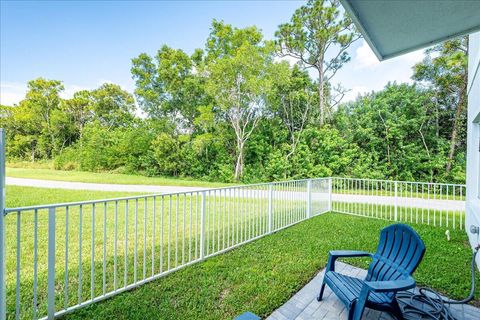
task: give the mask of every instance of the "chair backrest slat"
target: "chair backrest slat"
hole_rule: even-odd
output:
[[[413,273],[423,257],[425,250],[425,245],[419,236],[411,227],[404,224],[395,224],[384,228],[381,232],[380,239],[378,247],[369,268],[366,281],[379,281],[396,280],[405,278]]]

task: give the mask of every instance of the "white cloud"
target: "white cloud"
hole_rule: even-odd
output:
[[[388,82],[407,83],[412,83],[411,75],[413,74],[412,67],[423,59],[425,49],[419,50],[413,52],[380,62],[376,57],[366,42],[363,40],[350,50],[352,60],[343,67],[333,79],[334,84],[340,83],[346,88],[352,90],[345,96],[344,101],[350,101],[355,99],[358,95],[374,91],[382,90]]]
[[[274,59],[275,62],[280,62],[285,61],[291,66],[293,66],[299,62],[299,59],[295,58],[291,56],[286,55],[284,56],[275,56]]]
[[[132,94],[134,94],[133,93],[135,89],[133,80],[131,81],[121,83],[109,80],[110,79],[101,79],[97,81],[97,87],[98,87],[104,84],[114,84],[118,85],[124,90]]]
[[[12,105],[17,104],[24,99],[27,91],[27,83],[13,82],[0,82],[0,103],[6,105]],[[73,97],[74,93],[81,90],[88,90],[92,88],[78,85],[63,84],[65,89],[60,95],[63,99],[68,99]]]
[[[92,88],[84,86],[76,85],[72,85],[64,84],[64,86],[65,90],[61,93],[60,92],[60,97],[64,99],[69,99],[73,97],[74,93],[83,90],[91,90]]]
[[[421,50],[414,51],[404,55],[400,57],[397,58],[402,60],[400,61],[403,61],[414,64],[419,62],[422,61],[425,55],[425,53],[424,55],[425,49],[421,49]]]
[[[355,86],[349,89],[349,90],[345,95],[342,101],[343,102],[352,101],[356,99],[359,95],[362,95],[371,91],[368,87],[359,85],[360,86]]]
[[[357,69],[373,69],[380,65],[403,64],[412,65],[422,60],[424,56],[424,49],[415,51],[387,60],[383,61],[379,61],[370,47],[366,41],[362,41],[362,43],[355,51],[355,55],[353,59],[354,63],[354,67]]]
[[[27,90],[27,86],[26,83],[8,82],[0,82],[0,104],[5,105],[12,105],[18,102],[23,99]]]
[[[114,84],[114,82],[110,80],[106,79],[101,79],[97,81],[97,85],[100,86],[104,84]]]
[[[362,45],[357,48],[355,52],[354,61],[354,67],[357,69],[367,68],[371,68],[376,66],[381,63],[380,62],[372,50],[369,46],[366,41],[363,41]]]

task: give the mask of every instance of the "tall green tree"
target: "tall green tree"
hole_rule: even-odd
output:
[[[244,173],[245,144],[257,126],[265,109],[266,97],[272,81],[269,76],[269,71],[272,67],[273,59],[273,46],[271,42],[264,41],[261,32],[255,27],[250,27],[243,29],[238,29],[222,22],[214,21],[210,35],[207,41],[206,56],[207,60],[204,71],[208,76],[206,80],[206,90],[212,97],[226,120],[234,131],[236,139],[236,154],[234,179],[239,180]]]
[[[94,114],[91,97],[91,92],[87,90],[80,90],[82,91],[75,92],[72,98],[65,101],[65,105],[64,110],[68,113],[75,128],[76,133],[78,138],[82,137],[85,126],[90,122],[94,120]]]
[[[306,68],[312,68],[316,70],[318,75],[318,102],[319,119],[321,127],[325,122],[327,106],[327,98],[326,85],[350,58],[347,50],[360,36],[350,18],[342,11],[338,0],[309,0],[305,5],[296,10],[289,23],[281,24],[275,34],[279,55],[292,57]]]
[[[295,153],[301,137],[304,130],[309,124],[313,124],[314,118],[317,113],[316,107],[318,99],[318,95],[314,84],[306,71],[302,70],[296,65],[290,69],[287,63],[276,64],[276,71],[274,72],[272,89],[269,96],[269,108],[273,113],[274,116],[279,118],[284,127],[287,128],[289,135],[289,151],[286,155],[287,160]]]
[[[384,90],[366,95],[349,104],[344,105],[335,116],[335,127],[348,139],[360,148],[359,151],[365,155],[365,159],[369,159],[371,174],[375,176],[380,176],[405,180],[441,180],[445,178],[444,169],[447,157],[447,139],[435,136],[435,119],[431,117],[435,107],[431,100],[431,93],[421,88],[417,85],[397,84],[393,83],[386,86]]]
[[[18,137],[17,142],[25,146],[20,149],[26,150],[28,144],[32,162],[37,156],[50,157],[59,152],[64,141],[60,141],[65,137],[65,132],[59,132],[55,127],[56,123],[62,122],[61,103],[60,93],[64,90],[63,84],[59,81],[55,80],[48,80],[43,78],[39,78],[28,82],[28,90],[24,99],[13,110],[13,115],[12,128]],[[57,133],[61,133],[60,137]]]
[[[98,88],[90,92],[89,97],[91,104],[91,109],[94,115],[94,120],[98,121],[103,125],[110,128],[115,127],[125,127],[131,124],[134,119],[134,114],[136,107],[134,97],[129,93],[125,91],[118,85],[109,83],[105,83]]]
[[[199,64],[203,62],[202,51],[197,49],[192,56],[187,55],[185,52],[179,49],[174,49],[163,45],[154,58],[144,53],[140,55],[132,60],[132,75],[136,82],[136,87],[135,92],[139,100],[139,104],[143,111],[149,116],[153,118],[160,118],[167,117],[179,126],[189,129],[193,127],[194,120],[198,113],[198,107],[209,103],[209,98],[204,91],[203,78],[198,75]]]
[[[414,66],[414,79],[421,82],[434,92],[433,96],[436,107],[435,113],[437,120],[437,133],[440,134],[440,128],[446,126],[451,129],[447,132],[450,141],[450,145],[446,170],[448,174],[451,171],[452,163],[458,148],[465,149],[466,134],[465,125],[467,110],[468,56],[468,37],[465,37],[447,41],[426,51],[427,55],[425,59],[420,63]]]

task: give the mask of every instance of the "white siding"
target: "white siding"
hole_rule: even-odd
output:
[[[466,224],[465,226],[469,237],[472,248],[480,243],[480,238],[478,234],[474,234],[470,232],[470,227],[473,225],[480,227],[480,32],[469,35],[469,70],[468,103],[468,122],[467,165],[467,193]],[[480,254],[477,257],[477,265],[480,269]]]

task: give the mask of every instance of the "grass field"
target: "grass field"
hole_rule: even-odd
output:
[[[385,221],[328,213],[238,248],[232,251],[179,271],[130,292],[122,294],[106,301],[82,309],[67,318],[75,319],[230,319],[243,312],[249,310],[264,317],[280,306],[313,277],[326,263],[328,251],[334,249],[374,250],[378,240],[379,231],[390,223]],[[453,232],[451,242],[446,241],[442,230],[427,226],[413,225],[427,245],[426,256],[414,276],[420,285],[427,285],[454,297],[459,298],[468,294],[470,251],[465,234],[461,232]],[[363,268],[367,267],[368,259],[352,259],[347,262]]]
[[[10,208],[16,207],[38,205],[57,203],[63,202],[84,201],[88,200],[114,198],[137,195],[140,193],[126,192],[108,192],[98,191],[76,190],[48,189],[50,188],[37,188],[18,186],[7,186],[6,191],[6,206]]]
[[[158,177],[149,177],[138,175],[117,174],[109,173],[99,173],[76,171],[67,171],[39,168],[28,168],[6,167],[6,176],[11,177],[50,180],[79,182],[94,183],[123,184],[130,184],[178,186],[207,187],[220,187],[234,184],[229,184],[196,180],[183,179],[167,177],[168,178]]]
[[[397,219],[396,221],[408,223],[425,224],[444,228],[463,229],[464,227],[465,215],[465,210],[447,209],[441,210],[437,208],[421,208],[402,206],[398,206],[396,211]],[[375,218],[395,221],[395,206],[387,204],[375,204],[373,199],[372,203],[362,203],[335,201],[332,202],[332,210],[337,212],[357,215],[371,218]]]
[[[387,182],[378,182],[375,180],[353,180],[347,183],[340,179],[335,179],[332,188],[333,193],[340,194],[374,196],[383,196],[394,197],[396,194],[398,197],[409,198],[418,198],[426,200],[448,200],[465,201],[466,185],[429,184],[424,182],[413,183],[407,182],[398,182],[397,192],[395,192],[394,183],[393,181]]]

